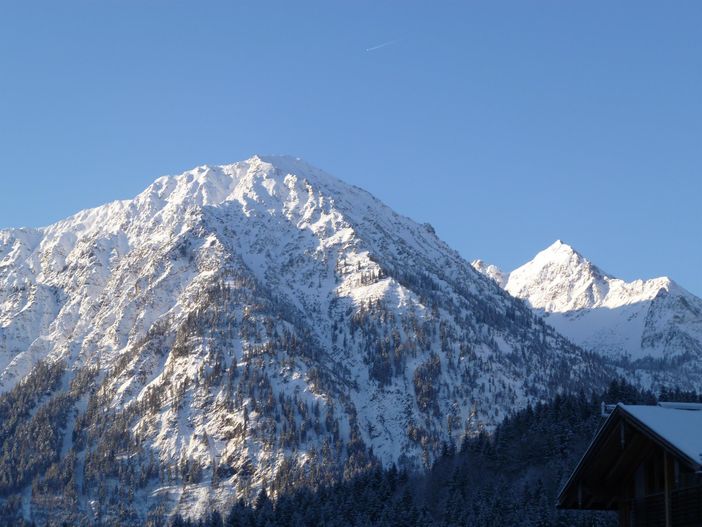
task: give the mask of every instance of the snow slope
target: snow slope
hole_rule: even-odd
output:
[[[177,176],[161,177],[137,197],[85,211],[45,228],[0,230],[0,392],[14,393],[42,361],[66,364],[62,387],[71,387],[73,417],[56,425],[67,429],[58,464],[82,482],[78,500],[59,508],[75,522],[118,515],[113,495],[137,524],[148,516],[180,511],[191,517],[242,496],[250,498],[264,485],[273,493],[284,487],[349,476],[376,463],[423,467],[437,455],[441,445],[495,424],[512,410],[562,390],[601,385],[610,373],[600,359],[566,341],[527,308],[477,272],[429,228],[397,214],[362,189],[350,186],[294,157],[257,157],[224,166],[202,166]],[[35,521],[57,513],[49,485],[36,487],[29,508]],[[39,474],[15,482],[23,489]],[[127,499],[118,493],[134,486]]]

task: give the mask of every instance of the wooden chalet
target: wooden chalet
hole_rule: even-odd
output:
[[[615,406],[598,432],[559,495],[557,507],[564,509],[608,510],[618,512],[620,525],[628,527],[650,526],[675,527],[702,526],[702,403],[661,403],[657,406],[627,405],[619,403]]]

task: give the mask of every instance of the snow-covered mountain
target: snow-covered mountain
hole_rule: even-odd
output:
[[[502,288],[506,287],[507,279],[507,275],[495,265],[484,262],[483,260],[477,259],[472,262],[471,264],[475,270],[493,280]]]
[[[563,390],[602,384],[608,374],[600,359],[565,340],[526,307],[477,272],[429,228],[399,215],[361,189],[346,184],[295,158],[257,156],[231,165],[197,168],[178,176],[160,178],[137,197],[85,211],[45,228],[0,230],[0,391],[0,500],[22,508],[24,516],[38,521],[61,514],[72,522],[112,519],[134,524],[179,510],[190,517],[266,487],[272,494],[289,486],[351,476],[377,463],[422,467],[432,460],[443,444],[497,423],[514,408]]]
[[[477,260],[473,265],[475,269],[493,278],[508,292],[515,297],[523,299],[554,328],[577,344],[599,354],[619,360],[624,359],[650,370],[649,375],[674,370],[681,375],[669,380],[702,387],[702,375],[698,366],[702,357],[702,300],[684,289],[667,277],[629,282],[615,278],[601,270],[567,244],[557,241],[525,264],[508,274]]]

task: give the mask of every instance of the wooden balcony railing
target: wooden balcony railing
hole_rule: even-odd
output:
[[[689,487],[691,488],[675,490],[671,493],[671,513],[672,525],[676,527],[697,527],[702,526],[702,486]]]
[[[672,491],[670,496],[671,516],[671,524],[675,527],[702,527],[702,486],[696,486]],[[636,527],[665,527],[665,493],[658,493],[631,501],[632,525]]]

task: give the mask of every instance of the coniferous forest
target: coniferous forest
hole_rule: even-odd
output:
[[[203,527],[383,526],[501,526],[512,525],[535,526],[615,526],[617,522],[616,514],[558,510],[555,505],[558,492],[602,422],[601,401],[654,405],[658,400],[701,401],[697,393],[663,389],[658,395],[637,389],[623,380],[613,381],[604,393],[587,395],[583,393],[558,395],[552,401],[522,410],[507,418],[491,435],[485,434],[465,440],[460,446],[446,445],[442,456],[425,475],[409,475],[392,468],[385,470],[377,468],[352,480],[316,489],[301,489],[283,494],[273,501],[264,490],[252,504],[239,502],[229,511],[214,511],[197,522],[186,521],[179,517],[172,519],[172,526]]]
[[[198,520],[187,520],[177,516],[170,519],[169,525],[187,527],[367,526],[484,525],[567,526],[615,526],[615,514],[557,510],[555,505],[558,492],[602,422],[601,401],[634,404],[654,404],[659,400],[702,401],[698,393],[664,389],[657,394],[641,390],[619,379],[601,393],[560,394],[549,402],[527,407],[506,418],[493,432],[467,438],[459,445],[445,445],[441,456],[426,473],[409,474],[394,467],[383,469],[377,463],[365,472],[348,479],[315,486],[270,484],[252,503],[240,501],[228,510],[214,510]],[[21,519],[20,504],[6,499],[0,511],[0,526],[29,525]],[[11,416],[24,406],[21,399],[0,408],[3,413],[2,428],[13,427],[17,416]],[[26,463],[40,472],[46,468],[43,449],[29,448]],[[28,431],[25,444],[17,444],[13,448],[43,444],[44,440]],[[57,373],[47,368],[41,381],[49,386]],[[2,472],[13,473],[8,464]]]

